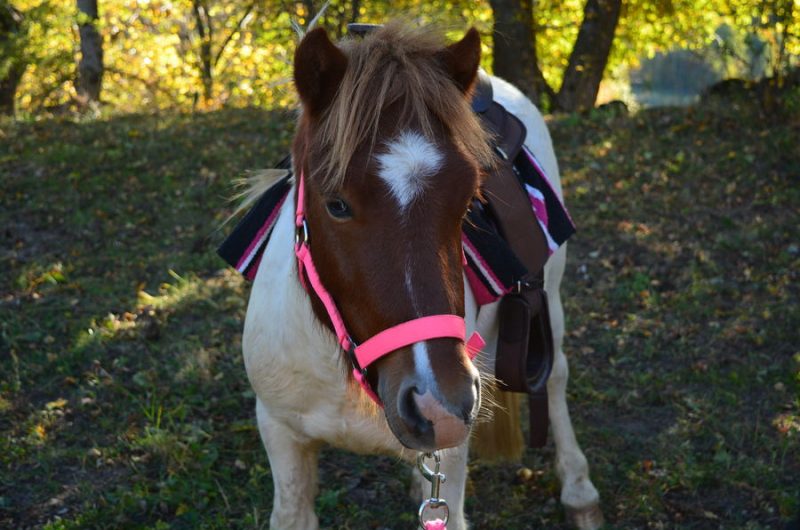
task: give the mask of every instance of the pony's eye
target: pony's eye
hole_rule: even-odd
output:
[[[326,203],[326,207],[331,216],[338,219],[346,219],[352,217],[351,209],[347,203],[343,200],[339,198],[334,199],[330,200]]]

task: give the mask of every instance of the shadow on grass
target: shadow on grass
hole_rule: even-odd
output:
[[[80,124],[56,121],[9,125],[0,148],[0,269],[0,356],[0,526],[66,528],[135,527],[267,528],[271,499],[271,476],[253,421],[253,396],[244,376],[239,339],[248,286],[214,255],[221,221],[230,213],[231,178],[278,161],[288,148],[292,119],[286,114],[247,109],[197,115],[133,116]],[[578,436],[589,458],[607,517],[614,528],[771,528],[797,511],[799,465],[796,338],[798,326],[798,186],[797,121],[766,121],[748,108],[729,106],[651,111],[632,116],[561,117],[551,122],[571,213],[578,223],[563,289],[568,319],[566,350],[571,357],[571,409]],[[393,459],[360,457],[330,450],[323,454],[317,511],[325,528],[412,527],[414,504],[407,499],[408,477],[405,466]],[[472,465],[467,512],[475,528],[565,528],[551,446],[526,455],[522,464],[535,470],[528,480],[518,478],[518,464]]]

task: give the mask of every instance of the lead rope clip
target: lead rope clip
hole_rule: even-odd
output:
[[[431,490],[430,497],[424,500],[419,507],[418,516],[421,530],[446,530],[446,525],[449,518],[449,509],[447,503],[444,499],[439,498],[440,484],[446,481],[446,475],[440,472],[440,457],[438,453],[435,452],[431,453],[420,453],[417,458],[417,466],[424,478],[431,483]],[[425,463],[425,459],[434,459],[434,466],[433,470]]]

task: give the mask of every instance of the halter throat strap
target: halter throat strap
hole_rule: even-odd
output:
[[[354,366],[353,375],[368,395],[378,404],[382,406],[380,399],[368,383],[366,376],[368,367],[379,359],[396,350],[416,343],[435,338],[451,338],[466,342],[468,356],[473,359],[486,343],[476,331],[466,341],[466,324],[462,317],[452,314],[444,314],[424,316],[390,327],[378,333],[359,345],[355,343],[348,332],[341,314],[331,294],[324,286],[315,267],[311,254],[308,228],[305,211],[305,191],[304,176],[301,171],[296,188],[297,197],[295,224],[296,228],[295,247],[300,282],[306,290],[312,290],[323,304],[331,322],[340,347],[347,352]]]

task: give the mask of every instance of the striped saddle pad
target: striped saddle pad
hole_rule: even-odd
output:
[[[483,305],[495,301],[511,291],[519,280],[528,272],[501,236],[489,211],[476,199],[462,226],[462,244],[467,263],[465,272],[478,304]],[[219,256],[250,280],[255,278],[263,253],[266,249],[280,209],[289,197],[292,184],[291,174],[277,182],[262,195],[218,248]],[[526,190],[532,208],[547,240],[550,255],[575,232],[575,227],[566,209],[552,188],[549,180],[542,167],[530,151],[524,146],[513,161],[514,167]]]

